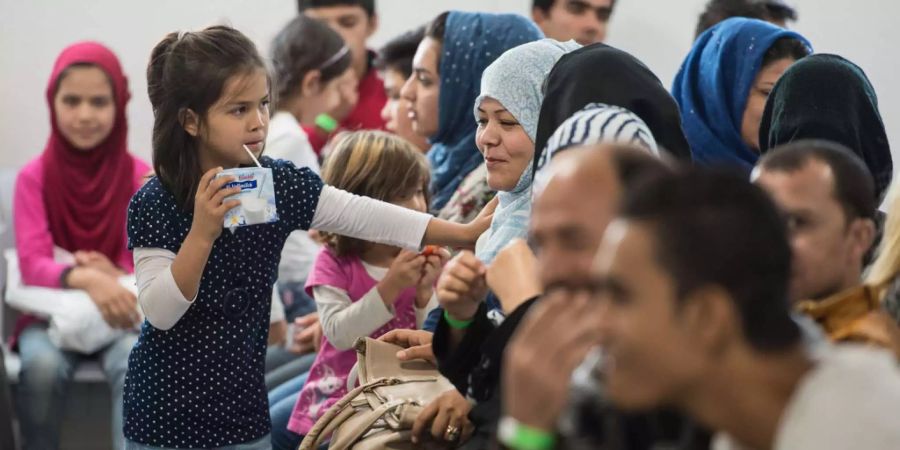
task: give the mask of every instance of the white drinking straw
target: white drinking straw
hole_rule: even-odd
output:
[[[262,168],[261,164],[253,154],[251,150],[244,143],[243,147],[257,166],[260,168]],[[260,182],[259,187],[257,191],[257,198],[261,198],[262,188],[266,181],[266,177],[267,173],[266,171],[263,175],[262,181]]]
[[[254,155],[252,151],[250,150],[246,144],[243,144],[243,147],[253,161],[258,167],[262,168],[261,164],[260,163]]]

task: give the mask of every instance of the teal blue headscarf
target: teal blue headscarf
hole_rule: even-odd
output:
[[[479,93],[482,74],[486,67],[507,50],[522,44],[543,38],[543,34],[534,23],[522,16],[513,14],[470,13],[453,11],[447,16],[440,63],[439,126],[438,132],[430,139],[432,146],[428,154],[432,169],[432,210],[437,211],[445,206],[465,176],[478,167],[484,161],[475,144],[476,123],[472,118],[471,109]]]

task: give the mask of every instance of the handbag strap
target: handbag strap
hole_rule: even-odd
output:
[[[310,450],[318,448],[322,440],[353,415],[353,411],[350,407],[351,402],[361,394],[381,387],[413,382],[437,382],[436,377],[417,377],[413,378],[381,378],[355,388],[349,392],[337,402],[322,416],[316,422],[306,435],[301,443],[299,450]],[[385,404],[399,403],[391,408],[407,403],[403,402],[389,402]],[[383,411],[375,420],[384,415]]]
[[[327,435],[323,433],[326,429],[334,430],[340,423],[332,424],[342,411],[350,405],[351,401],[361,393],[367,389],[386,384],[387,379],[380,379],[367,384],[359,386],[349,392],[337,402],[322,416],[318,419],[314,425],[306,435],[300,445],[299,450],[309,450],[317,448],[320,444],[323,437]],[[350,415],[347,415],[344,420]]]
[[[366,412],[358,417],[354,417],[352,430],[343,430],[350,427],[342,427],[340,438],[336,440],[332,440],[330,448],[339,449],[343,449],[348,448],[366,433],[368,432],[374,423],[393,410],[406,404],[406,400],[396,400],[385,403],[374,409]]]
[[[348,408],[354,399],[364,392],[372,390],[378,387],[398,384],[403,381],[395,378],[382,378],[357,387],[349,392],[331,407],[323,416],[318,419],[314,425],[306,435],[300,445],[299,450],[309,450],[317,448],[321,444],[321,440],[353,414],[341,414],[341,412]]]

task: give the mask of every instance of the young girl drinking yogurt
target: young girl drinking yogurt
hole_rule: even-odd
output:
[[[457,225],[431,218],[428,214],[348,193],[326,185],[308,168],[299,169],[290,162],[260,157],[262,167],[271,171],[279,219],[273,222],[235,228],[223,234],[224,214],[241,203],[226,197],[240,193],[241,187],[225,187],[236,180],[232,175],[215,176],[224,169],[250,165],[261,155],[267,132],[270,81],[255,45],[239,31],[219,25],[197,32],[168,34],[153,50],[148,68],[148,90],[154,112],[153,161],[156,174],[131,200],[128,222],[129,247],[134,249],[140,303],[147,317],[129,360],[124,399],[125,433],[129,448],[269,448],[270,424],[264,378],[264,362],[272,291],[284,242],[293,230],[310,228],[413,250],[426,243],[469,247],[490,222],[490,209],[470,225]]]

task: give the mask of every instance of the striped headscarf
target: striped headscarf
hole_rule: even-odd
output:
[[[616,106],[599,103],[592,103],[565,120],[548,139],[547,144],[538,161],[533,188],[534,196],[538,195],[549,181],[551,172],[548,167],[554,155],[572,146],[591,145],[604,143],[615,144],[627,144],[646,149],[657,157],[660,153],[655,139],[644,121],[629,110]]]

